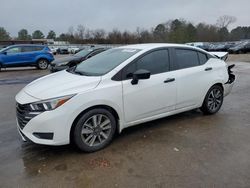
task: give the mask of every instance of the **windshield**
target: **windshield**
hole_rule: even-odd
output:
[[[75,54],[75,56],[82,57],[86,56],[87,55],[94,50],[92,49],[86,49],[82,50]]]
[[[111,49],[101,53],[81,63],[76,67],[74,71],[77,73],[88,76],[101,76],[109,72],[117,66],[140,51],[141,50],[135,49],[127,49],[117,48],[115,49]]]
[[[0,49],[0,52],[2,52],[6,50],[7,49],[9,48],[7,47]]]

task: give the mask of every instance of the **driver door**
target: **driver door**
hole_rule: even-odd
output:
[[[167,49],[160,49],[162,50],[153,51],[145,55],[134,62],[130,63],[127,67],[125,67],[122,74],[124,79],[122,82],[123,88],[123,93],[124,115],[126,123],[130,124],[131,123],[142,120],[146,118],[151,118],[158,115],[171,111],[175,109],[176,99],[176,85],[174,77],[174,72],[169,72],[170,67],[170,63],[169,52]],[[143,80],[139,80],[138,84],[134,85],[131,85],[132,75],[135,71],[141,69],[150,71],[151,75],[150,79]]]
[[[22,60],[23,62],[21,55],[22,57],[21,52],[21,47],[14,47],[10,48],[5,51],[5,55],[2,57],[3,61],[7,66],[11,66],[16,65],[22,63]]]

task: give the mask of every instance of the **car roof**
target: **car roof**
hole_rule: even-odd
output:
[[[29,44],[18,44],[14,45],[7,46],[9,47],[23,47],[28,46],[31,47],[29,46],[36,47],[44,47],[47,45],[43,45]]]
[[[146,44],[142,44],[128,45],[119,47],[117,48],[128,49],[132,49],[145,50],[149,50],[157,48],[167,47],[186,48],[195,50],[203,52],[211,55],[210,53],[200,48],[196,47],[183,44],[166,43],[144,43]]]
[[[191,46],[182,44],[166,43],[144,43],[146,44],[141,44],[129,45],[118,47],[121,48],[135,49],[144,50],[148,50],[156,48],[167,47],[183,47],[192,49],[196,49],[200,50],[200,48],[198,48]]]

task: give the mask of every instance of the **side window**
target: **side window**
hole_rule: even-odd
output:
[[[198,53],[200,64],[201,65],[205,64],[208,60],[207,55],[199,52]]]
[[[42,46],[37,46],[33,48],[33,51],[42,51],[44,47]]]
[[[181,69],[190,68],[190,67],[199,66],[198,52],[197,54],[197,52],[193,50],[181,49],[177,49],[175,50],[176,52],[176,59],[180,70]]]
[[[25,46],[23,47],[22,48],[22,52],[30,52],[35,51],[33,47],[29,46]]]
[[[20,53],[21,52],[21,48],[19,47],[15,47],[11,48],[7,50],[6,49],[7,54],[11,54]]]
[[[150,53],[144,56],[135,62],[126,67],[123,74],[123,79],[130,78],[132,77],[132,75],[136,70],[143,69],[150,71],[151,75],[157,74],[169,71],[169,51],[164,49],[165,50],[158,50]]]
[[[104,51],[102,50],[98,50],[94,52],[89,55],[91,57],[92,57]]]

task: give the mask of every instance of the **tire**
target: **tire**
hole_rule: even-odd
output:
[[[211,87],[207,93],[203,103],[202,107],[200,108],[203,113],[207,115],[211,115],[217,113],[220,109],[223,103],[224,98],[223,89],[222,87],[218,85],[215,85]]]
[[[48,60],[44,59],[39,59],[37,62],[37,68],[41,70],[46,70],[47,69],[49,64]]]
[[[0,62],[0,71],[1,73],[2,64]]]
[[[73,130],[73,138],[72,138],[75,144],[81,151],[86,152],[88,153],[93,152],[100,150],[104,148],[111,143],[115,134],[116,130],[116,120],[113,114],[109,111],[105,109],[99,108],[98,109],[94,109],[87,112],[82,115],[78,120]]]

